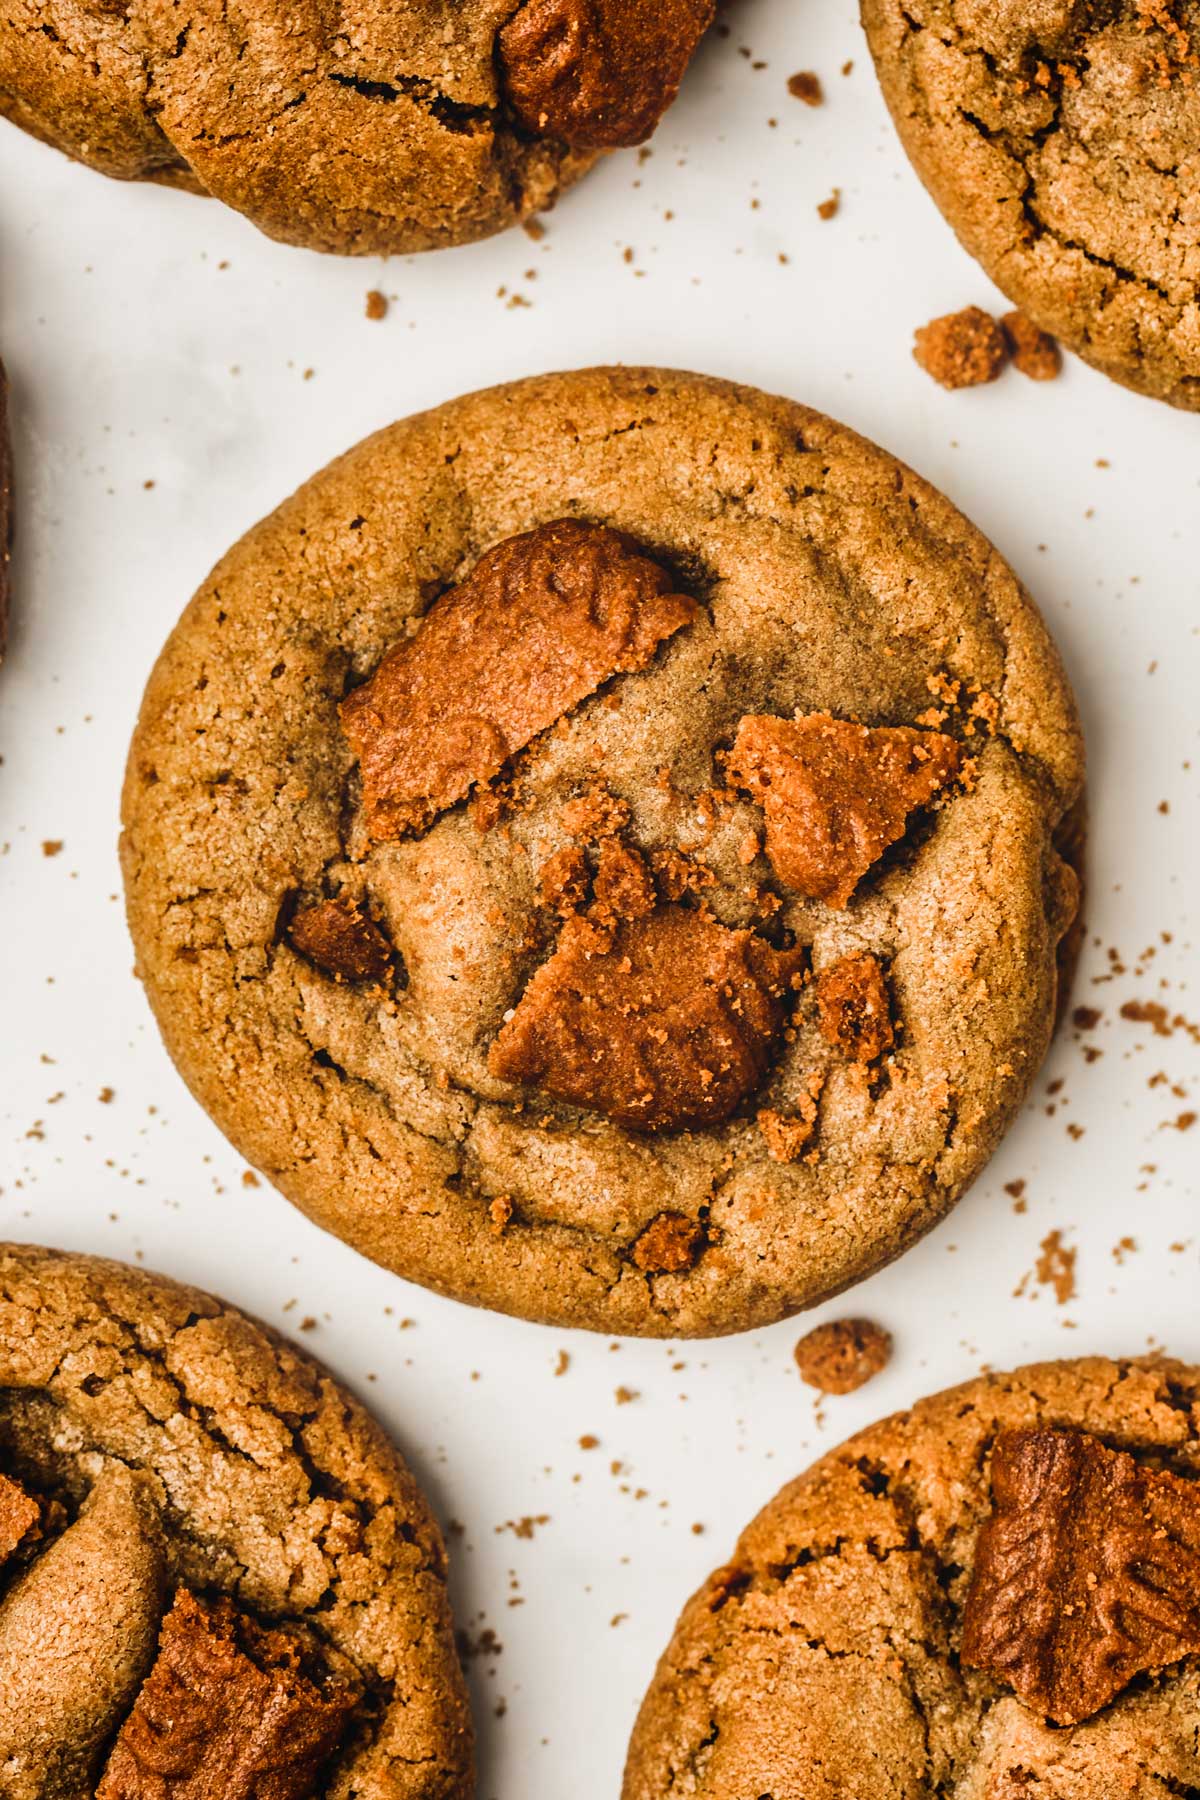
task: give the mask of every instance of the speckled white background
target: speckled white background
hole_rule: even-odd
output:
[[[132,1258],[205,1284],[284,1327],[316,1320],[305,1341],[380,1411],[421,1475],[444,1522],[455,1518],[455,1602],[471,1635],[489,1625],[504,1648],[471,1661],[481,1748],[481,1800],[614,1800],[634,1709],[681,1602],[783,1479],[860,1423],[989,1363],[1159,1344],[1200,1359],[1199,1137],[1169,1123],[1200,1104],[1200,1045],[1182,1028],[1165,1038],[1118,1015],[1122,1002],[1150,998],[1199,1019],[1200,421],[1122,392],[1072,361],[1058,384],[1036,387],[1014,372],[982,391],[944,395],[910,361],[911,328],[941,311],[1000,299],[958,247],[898,152],[849,3],[738,0],[731,36],[709,43],[647,158],[615,156],[553,213],[539,245],[520,233],[471,249],[387,264],[322,259],[270,244],[214,202],[104,182],[0,125],[0,343],[13,383],[20,484],[14,634],[0,689],[0,1226],[9,1235]],[[317,1232],[269,1190],[242,1185],[243,1166],[194,1105],[167,1061],[130,966],[114,856],[120,770],[145,674],[185,600],[229,543],[331,455],[391,418],[513,374],[608,360],[686,365],[749,380],[827,409],[898,453],[944,489],[998,544],[1040,598],[1074,674],[1089,731],[1093,814],[1088,943],[1075,998],[1105,1015],[1086,1039],[1067,1028],[1002,1154],[946,1224],[849,1302],[895,1331],[895,1362],[859,1395],[817,1409],[791,1363],[800,1325],[707,1345],[611,1344],[471,1312],[402,1284]],[[1051,1229],[1078,1252],[1078,1295],[1065,1306],[1026,1275]],[[827,103],[811,111],[786,93],[788,74],[818,71]],[[363,296],[376,285],[392,298],[386,321],[366,322]],[[822,224],[814,208],[837,186],[841,214]],[[1018,1215],[1004,1185],[1024,1179],[1028,1210]],[[531,1539],[499,1528],[544,1514]]]

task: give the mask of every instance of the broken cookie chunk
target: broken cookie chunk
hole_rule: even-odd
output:
[[[802,1381],[823,1393],[838,1396],[854,1392],[886,1367],[892,1356],[893,1342],[890,1333],[870,1319],[851,1318],[829,1321],[816,1327],[799,1340],[794,1349],[794,1356]]]
[[[341,1739],[354,1699],[348,1690],[331,1682],[320,1687],[304,1670],[304,1659],[295,1639],[282,1632],[263,1630],[225,1599],[210,1607],[183,1589],[162,1626],[158,1656],[118,1737],[97,1792],[97,1800],[268,1800],[304,1800],[315,1792],[323,1767]]]
[[[1001,323],[1007,338],[1014,367],[1028,378],[1037,381],[1055,380],[1061,371],[1062,363],[1061,351],[1056,340],[1019,311],[1011,311],[1003,316]]]
[[[885,1053],[893,1045],[894,1033],[887,987],[881,964],[873,954],[864,952],[845,957],[817,974],[815,986],[820,1028],[827,1043],[864,1065]]]
[[[341,704],[342,727],[361,765],[363,813],[370,836],[382,840],[425,828],[439,812],[465,798],[473,786],[495,776],[511,756],[614,675],[644,669],[662,642],[696,617],[697,602],[674,591],[670,576],[625,536],[608,528],[563,520],[504,541],[484,555],[466,580],[433,603],[414,635],[389,651],[372,677]]]
[[[993,1452],[991,1476],[994,1511],[980,1533],[964,1617],[962,1661],[1010,1685],[1025,1705],[1059,1725],[1076,1724],[1104,1708],[1135,1676],[1200,1652],[1200,1485],[1168,1472],[1141,1467],[1129,1454],[1111,1450],[1095,1438],[1074,1431],[1024,1430],[1003,1434]]]
[[[704,1230],[697,1222],[681,1214],[664,1212],[651,1221],[632,1245],[632,1258],[638,1268],[647,1273],[683,1273],[693,1266],[705,1241]]]
[[[721,1123],[763,1079],[787,1017],[802,952],[778,952],[748,931],[733,931],[682,907],[664,905],[648,916],[621,922],[599,948],[594,927],[569,921],[551,958],[533,977],[489,1053],[488,1070],[499,1079],[537,1087],[557,1099],[597,1111],[629,1128],[652,1132]]]
[[[862,877],[889,846],[903,836],[911,811],[928,803],[958,771],[961,753],[955,740],[941,733],[905,727],[870,728],[821,713],[790,720],[760,714],[742,718],[728,763],[729,778],[761,804],[766,818],[767,854],[780,881],[805,896],[842,909]]]
[[[357,901],[339,898],[322,902],[296,913],[287,934],[293,947],[323,972],[339,982],[380,984],[385,981],[393,970],[394,954],[388,940]]]
[[[714,0],[527,0],[498,34],[499,58],[508,102],[526,128],[538,135],[554,137],[577,149],[606,149],[638,144],[650,135],[675,96],[691,57],[713,17]]]
[[[1008,340],[999,322],[980,307],[970,306],[958,312],[942,316],[915,330],[913,355],[919,366],[944,388],[952,390],[984,384],[995,380],[1003,370],[1009,354]]]

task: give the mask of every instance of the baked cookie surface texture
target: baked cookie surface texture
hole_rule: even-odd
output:
[[[369,254],[424,250],[486,237],[548,206],[603,150],[644,140],[674,97],[692,54],[713,16],[712,0],[360,0],[333,10],[311,1],[256,0],[242,9],[207,0],[132,0],[116,7],[101,0],[0,0],[0,115],[109,176],[157,181],[219,197],[274,238],[320,251]]]
[[[471,1791],[471,1728],[450,1625],[442,1539],[411,1476],[371,1418],[327,1373],[276,1335],[208,1295],[118,1263],[24,1246],[0,1246],[0,1789],[8,1800],[310,1800],[464,1800]]]
[[[468,397],[385,430],[326,469],[230,552],[186,610],[151,677],[127,766],[122,854],[139,971],[178,1069],[237,1147],[311,1217],[397,1272],[465,1300],[547,1321],[659,1336],[729,1332],[782,1317],[868,1274],[935,1223],[983,1166],[1025,1094],[1053,1029],[1057,946],[1075,911],[1077,880],[1059,852],[1083,782],[1082,747],[1071,694],[1044,625],[1009,568],[946,500],[880,450],[806,408],[717,381],[655,370],[598,370],[533,379]]]
[[[1162,1800],[1200,1788],[1195,1718],[1200,1686],[1200,1371],[1167,1361],[1115,1362],[1093,1357],[974,1379],[856,1435],[783,1490],[745,1531],[731,1558],[688,1603],[642,1707],[627,1761],[623,1800],[771,1795],[771,1800],[1025,1800]]]
[[[1130,387],[1182,407],[1200,409],[1200,0],[915,0],[862,0],[863,20],[887,103],[915,169],[965,246],[1026,316],[1109,376]]]

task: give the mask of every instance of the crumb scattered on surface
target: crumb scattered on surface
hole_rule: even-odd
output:
[[[64,847],[64,841],[48,839],[42,841],[41,848],[44,857],[51,858],[60,854]]]
[[[811,71],[800,71],[790,77],[787,84],[789,94],[812,107],[822,104],[824,97],[821,81],[816,73]]]
[[[365,315],[368,320],[377,321],[385,319],[388,309],[388,298],[379,290],[373,289],[368,291],[365,302]]]
[[[1041,1242],[1040,1253],[1035,1266],[1035,1277],[1038,1283],[1053,1288],[1057,1304],[1064,1305],[1076,1296],[1076,1271],[1077,1249],[1064,1245],[1061,1230],[1053,1229]]]
[[[803,1382],[825,1394],[842,1395],[854,1392],[886,1367],[891,1358],[894,1343],[889,1333],[871,1320],[857,1318],[830,1321],[816,1327],[799,1340],[795,1347],[794,1357]]]
[[[1012,311],[1002,316],[1000,323],[1006,336],[1013,366],[1030,380],[1043,381],[1055,379],[1061,371],[1062,357],[1057,341],[1019,311]]]
[[[1004,331],[996,320],[981,308],[970,306],[957,312],[939,317],[916,330],[913,354],[919,366],[945,389],[952,390],[984,384],[995,380],[1003,370],[1008,357],[1008,346]]]
[[[824,221],[829,221],[837,215],[840,205],[841,190],[835,187],[829,198],[818,204],[816,209],[819,217]]]

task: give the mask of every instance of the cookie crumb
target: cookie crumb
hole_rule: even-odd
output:
[[[824,1394],[845,1395],[855,1391],[883,1370],[891,1359],[893,1348],[892,1335],[870,1319],[854,1318],[826,1322],[816,1327],[799,1340],[794,1349],[794,1356],[802,1381]]]
[[[822,84],[817,74],[811,71],[800,71],[790,77],[787,84],[789,94],[810,106],[815,107],[821,105],[824,99]]]
[[[704,1232],[696,1222],[681,1214],[666,1212],[657,1215],[635,1241],[632,1250],[633,1262],[645,1273],[683,1273],[694,1264],[704,1242]]]
[[[555,1377],[561,1377],[566,1374],[570,1366],[570,1354],[564,1349],[559,1349],[557,1356],[554,1372]]]
[[[1000,323],[1006,337],[1013,366],[1030,380],[1045,381],[1057,378],[1062,369],[1062,356],[1057,341],[1019,311],[1012,311],[1002,316]]]
[[[365,302],[365,315],[368,320],[379,321],[386,317],[388,310],[388,299],[382,292],[376,289],[368,290]]]
[[[916,330],[913,355],[919,366],[945,389],[954,390],[989,383],[1000,375],[1008,358],[1008,342],[1004,331],[996,319],[979,307],[971,306],[957,312],[939,317]]]
[[[1057,1304],[1063,1306],[1076,1296],[1076,1274],[1077,1250],[1063,1245],[1061,1230],[1053,1229],[1040,1243],[1040,1253],[1035,1266],[1035,1277],[1040,1285],[1053,1287]]]
[[[832,191],[830,197],[818,204],[816,210],[819,217],[822,221],[832,220],[837,214],[840,208],[841,189],[835,187]]]
[[[43,840],[41,846],[43,857],[51,858],[60,854],[64,847],[64,840]]]

